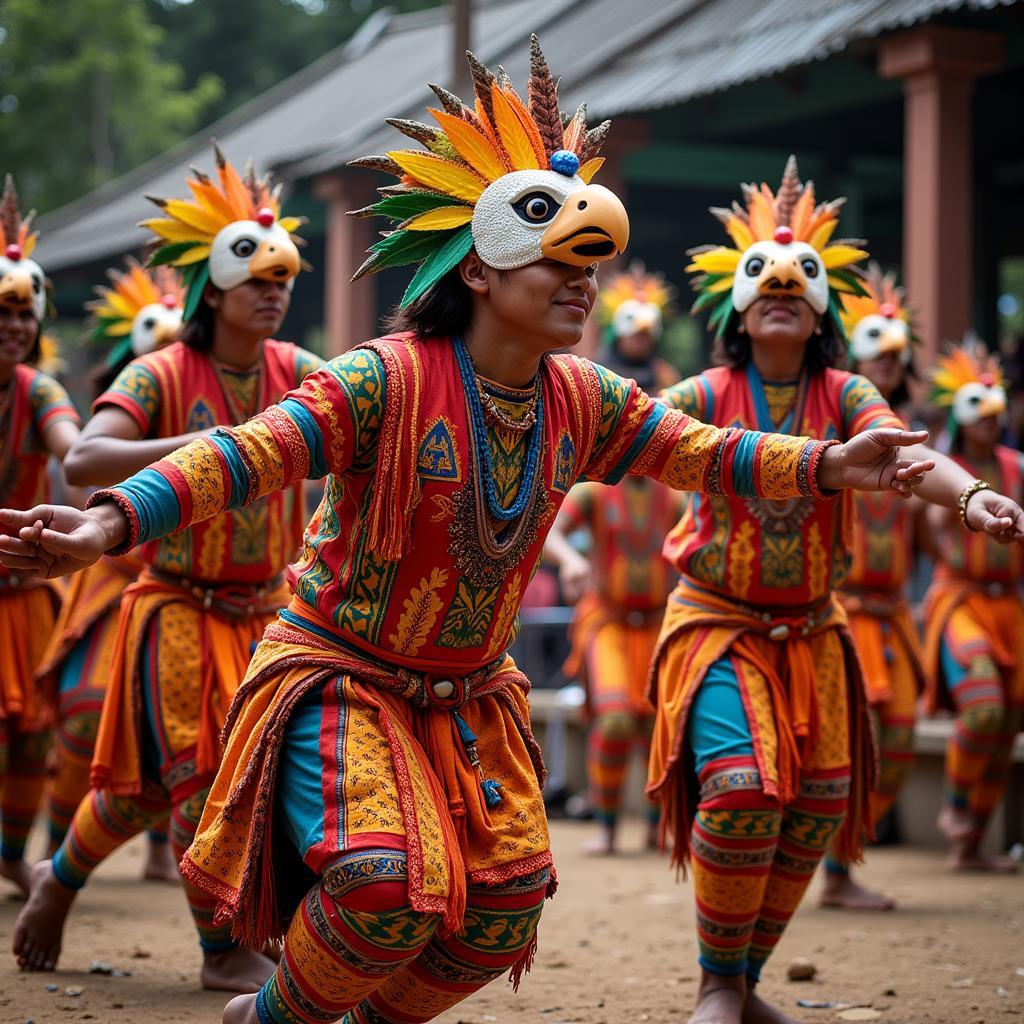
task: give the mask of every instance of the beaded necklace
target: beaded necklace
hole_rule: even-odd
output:
[[[540,463],[544,425],[542,392],[538,382],[536,405],[536,422],[531,426],[525,456],[523,477],[515,499],[507,509],[502,507],[498,498],[494,481],[493,466],[487,432],[487,422],[477,383],[476,372],[462,338],[453,339],[457,362],[469,410],[473,444],[473,456],[478,470],[474,477],[483,491],[488,514],[497,521],[507,523],[521,517],[534,494],[534,484]]]

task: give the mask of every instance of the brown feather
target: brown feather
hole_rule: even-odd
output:
[[[611,125],[610,120],[606,120],[594,128],[587,131],[579,154],[581,164],[585,163],[598,155],[608,135]]]
[[[467,50],[467,58],[470,68],[476,95],[493,129],[495,125],[495,116],[493,106],[492,87],[495,80],[494,74],[471,52]]]
[[[386,123],[390,125],[406,136],[420,142],[429,149],[444,135],[439,128],[414,120],[394,118],[386,118]]]
[[[476,122],[475,115],[460,98],[441,86],[432,83],[428,86],[436,95],[446,113],[470,122]]]
[[[563,148],[568,151],[575,152],[578,156],[581,155],[585,135],[587,131],[587,113],[586,104],[581,104],[564,128],[563,137]],[[584,162],[581,157],[581,163]]]
[[[563,148],[563,128],[558,106],[557,85],[552,76],[540,47],[536,35],[531,35],[531,67],[528,85],[528,103],[530,112],[536,122],[548,156]]]
[[[7,174],[3,195],[0,199],[0,230],[8,244],[16,242],[21,222],[18,195],[12,174]]]
[[[348,162],[348,166],[380,171],[401,178],[405,173],[395,161],[386,155],[369,155]]]
[[[785,166],[784,173],[778,190],[775,197],[774,204],[776,221],[778,225],[790,226],[792,213],[802,190],[799,175],[796,158],[794,155],[790,155]]]

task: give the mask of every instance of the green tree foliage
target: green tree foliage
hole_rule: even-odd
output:
[[[147,0],[154,21],[168,31],[162,52],[185,70],[187,84],[198,83],[206,72],[215,71],[224,84],[223,94],[209,111],[211,121],[265,91],[347,40],[367,17],[384,7],[399,13],[437,6],[440,0],[232,0]]]
[[[183,68],[163,56],[165,32],[151,21],[144,0],[5,0],[0,5],[0,167],[16,174],[24,201],[43,211],[56,207],[169,147],[199,125],[211,104],[220,98],[222,86],[215,74],[201,74],[185,89]]]

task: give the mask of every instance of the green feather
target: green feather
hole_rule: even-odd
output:
[[[374,214],[384,216],[399,222],[429,211],[447,206],[460,205],[453,197],[427,192],[415,192],[389,196],[376,203],[372,208]]]
[[[405,265],[422,260],[430,256],[441,247],[450,235],[449,231],[420,232],[403,230],[394,232],[372,245],[371,249],[378,258],[374,265],[376,269]]]
[[[724,335],[729,319],[734,312],[734,308],[731,293],[724,293],[724,299],[720,304],[716,306],[709,319],[709,328],[713,329],[716,337],[720,338]]]
[[[198,242],[176,242],[164,246],[154,252],[147,262],[147,266],[154,267],[171,263],[199,244]]]
[[[183,313],[183,321],[190,321],[195,314],[201,301],[205,286],[209,281],[209,268],[208,261],[202,261],[201,263],[193,264],[187,268],[183,276],[187,291],[185,307]]]
[[[108,367],[112,368],[116,366],[131,353],[131,344],[130,337],[124,339],[111,350],[107,357],[106,363]]]
[[[471,227],[467,224],[456,230],[446,242],[430,256],[424,260],[411,281],[399,305],[405,307],[419,297],[456,265],[471,250],[473,243]]]

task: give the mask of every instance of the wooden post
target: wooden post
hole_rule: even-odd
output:
[[[456,95],[467,96],[471,90],[471,78],[465,54],[472,47],[472,0],[453,0],[453,33],[451,86]]]
[[[324,356],[329,359],[346,351],[355,345],[376,336],[376,288],[372,276],[353,283],[349,280],[366,257],[366,250],[376,236],[371,219],[349,217],[348,211],[362,208],[377,199],[372,176],[357,170],[344,170],[324,175],[314,182],[314,195],[327,205],[326,224],[324,282],[325,293],[324,310]]]
[[[946,340],[958,340],[972,323],[973,241],[973,199],[971,98],[976,77],[997,71],[1003,62],[1004,38],[999,34],[934,26],[927,26],[881,40],[879,52],[879,72],[883,77],[903,79],[905,99],[903,275],[911,305],[917,312],[925,366],[933,362],[936,350]]]

